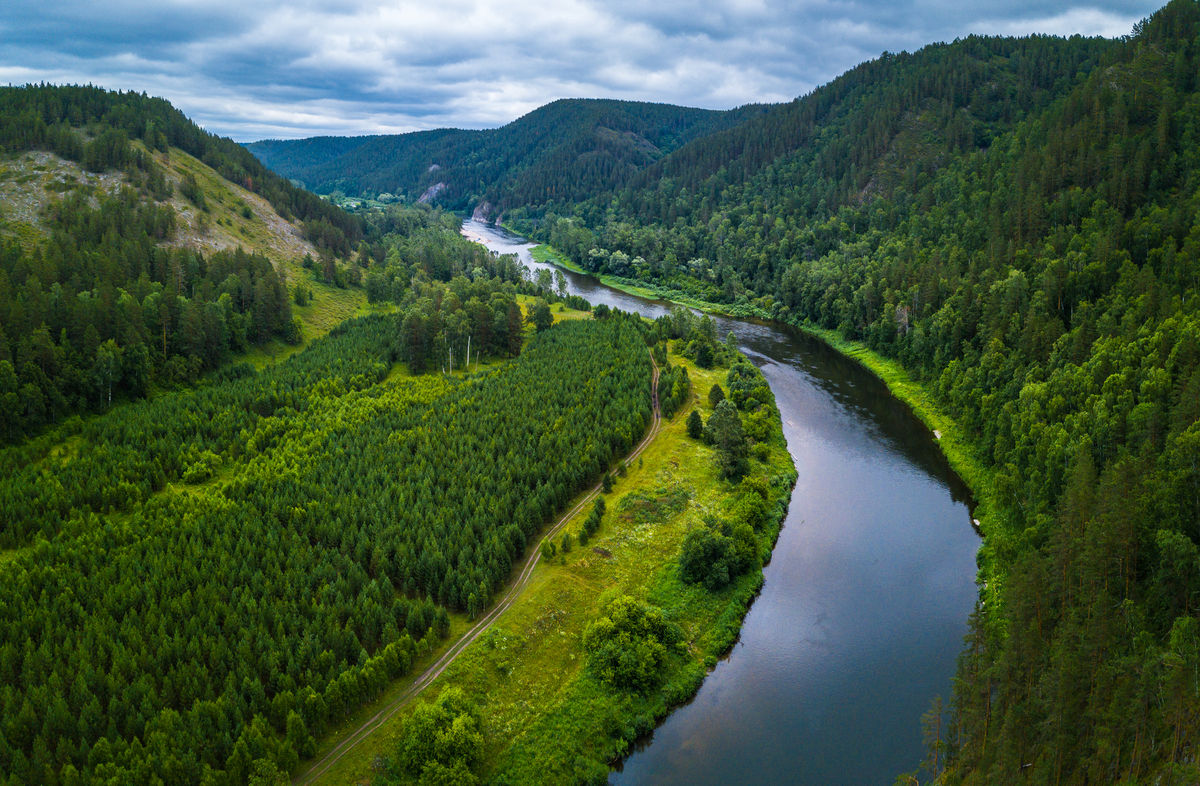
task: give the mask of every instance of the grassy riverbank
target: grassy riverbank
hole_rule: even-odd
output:
[[[836,331],[801,323],[797,328],[823,341],[843,354],[857,361],[881,379],[895,397],[904,402],[937,438],[939,447],[956,473],[970,487],[975,503],[973,515],[982,533],[993,542],[984,541],[979,559],[987,585],[984,600],[998,605],[998,577],[992,569],[991,552],[999,546],[995,521],[995,486],[992,473],[978,455],[974,446],[954,420],[939,407],[930,391],[911,377],[899,361],[878,354],[862,343],[847,339]],[[738,318],[751,317],[769,319],[769,315],[754,306],[735,306],[696,300],[680,292],[612,276],[591,274],[570,260],[569,256],[543,243],[530,250],[536,261],[557,265],[580,274],[590,275],[609,286],[631,295],[669,301],[709,313]]]
[[[479,703],[483,744],[480,772],[487,781],[549,783],[605,780],[610,763],[627,752],[632,741],[696,691],[707,671],[734,643],[744,614],[762,583],[761,570],[755,569],[716,592],[680,580],[676,560],[684,535],[706,515],[729,517],[742,487],[718,478],[712,448],[686,435],[686,415],[695,407],[706,417],[711,413],[706,396],[715,381],[724,384],[726,369],[701,370],[672,354],[671,364],[685,363],[692,381],[692,398],[664,427],[608,495],[602,523],[587,545],[541,562],[522,596],[423,693],[422,700],[431,700],[448,687],[459,686]],[[657,606],[683,631],[684,652],[670,656],[658,687],[644,694],[618,689],[597,680],[584,666],[583,632],[599,615],[603,599],[620,594]],[[751,460],[751,476],[766,479],[770,492],[770,523],[758,535],[761,554],[769,556],[796,476],[776,416],[765,460]],[[369,779],[395,749],[412,704],[383,725],[320,778],[321,783],[358,782]],[[563,530],[577,537],[590,504]]]
[[[976,501],[974,516],[986,527],[994,493],[991,473],[977,455],[973,446],[950,416],[941,410],[928,390],[910,376],[899,361],[878,354],[862,343],[844,338],[836,331],[802,323],[797,328],[820,339],[843,354],[856,360],[882,380],[893,394],[910,407],[938,438],[939,446],[955,471],[971,489]],[[548,245],[542,244],[532,248],[531,253],[535,260],[595,278],[608,286],[634,296],[666,300],[708,313],[737,318],[752,317],[770,320],[769,314],[754,306],[734,306],[689,298],[681,292],[618,277],[590,273],[571,261],[568,256]]]
[[[585,270],[560,251],[547,244],[539,244],[530,249],[530,253],[536,261],[557,266],[569,271],[594,278],[605,285],[628,294],[648,299],[668,301],[704,312],[737,318],[769,319],[769,315],[764,309],[749,303],[729,305],[698,299],[681,290],[608,274],[596,274]]]
[[[985,522],[992,504],[993,490],[991,473],[978,457],[972,444],[954,420],[938,406],[930,392],[910,376],[899,361],[878,354],[862,343],[844,338],[835,331],[808,325],[800,325],[799,329],[820,339],[843,354],[857,361],[882,380],[892,394],[909,406],[916,416],[935,434],[940,448],[954,470],[970,487],[975,498],[974,516]]]
[[[974,501],[972,514],[984,539],[977,558],[981,573],[979,578],[983,586],[981,598],[993,611],[988,620],[994,624],[1003,619],[999,590],[1003,579],[994,555],[1004,547],[1005,534],[999,527],[994,479],[991,471],[981,459],[969,438],[953,419],[940,408],[927,388],[913,379],[899,361],[878,354],[862,343],[846,339],[835,331],[804,324],[797,328],[820,339],[844,355],[854,359],[882,380],[894,396],[906,404],[919,419],[933,432],[939,447],[954,471],[970,488]]]

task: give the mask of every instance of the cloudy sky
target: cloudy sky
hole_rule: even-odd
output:
[[[481,128],[501,125],[543,104],[561,97],[615,97],[714,108],[787,100],[805,93],[865,59],[973,33],[1123,35],[1166,0],[714,0],[702,3],[671,3],[666,0],[390,0],[50,0],[4,0],[0,23],[0,83],[88,83],[164,96],[207,129],[241,141],[332,134],[390,133],[446,126]]]

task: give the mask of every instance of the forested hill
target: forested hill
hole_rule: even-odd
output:
[[[349,137],[323,136],[302,139],[288,140],[267,139],[243,145],[249,151],[267,167],[279,173],[296,173],[331,161],[350,152],[367,143],[382,138],[378,136],[363,136]]]
[[[198,159],[226,179],[264,197],[284,219],[329,223],[337,232],[328,232],[328,242],[336,252],[343,243],[356,243],[362,234],[358,221],[309,192],[297,187],[273,172],[231,140],[205,132],[164,99],[150,97],[143,93],[107,91],[93,86],[33,86],[0,88],[0,151],[8,153],[30,150],[47,150],[95,171],[143,169],[151,173],[139,151],[164,151],[175,147]]]
[[[487,203],[496,211],[512,206],[556,200],[577,200],[621,184],[635,173],[694,138],[734,126],[767,110],[761,106],[748,106],[728,111],[713,111],[662,104],[610,100],[566,99],[552,102],[500,128],[480,131],[447,129],[388,136],[345,138],[328,137],[290,141],[265,140],[246,147],[272,168],[322,194],[340,190],[352,195],[390,193],[416,200],[425,197],[453,210]]]
[[[272,173],[237,143],[205,133],[164,100],[88,87],[0,87],[0,442],[19,439],[68,414],[106,408],[121,399],[140,397],[152,388],[189,383],[230,356],[273,339],[297,342],[302,328],[293,319],[287,274],[299,272],[302,258],[345,258],[363,238],[362,222]]]
[[[689,295],[785,321],[833,329],[900,363],[957,422],[973,451],[986,540],[981,555],[981,598],[956,680],[951,723],[933,738],[929,767],[950,783],[1200,783],[1200,458],[1200,3],[1174,0],[1121,40],[972,38],[866,64],[806,98],[733,130],[696,141],[641,174],[639,184],[588,202],[510,211],[509,220],[594,270],[639,278],[666,294]]]
[[[883,196],[907,198],[925,188],[939,170],[984,151],[1024,119],[1062,99],[1083,75],[1094,70],[1118,43],[1103,38],[991,38],[974,36],[949,44],[934,44],[910,54],[890,55],[863,64],[816,91],[730,129],[695,140],[641,172],[614,193],[599,194],[580,203],[532,205],[507,212],[506,219],[545,238],[554,230],[553,244],[593,270],[626,276],[636,272],[627,264],[587,256],[593,246],[642,258],[654,268],[639,275],[677,286],[702,299],[727,302],[773,294],[780,269],[802,249],[788,244],[763,257],[763,241],[774,244],[779,233],[831,216],[843,207],[857,208]],[[583,223],[558,225],[555,212],[583,217]]]

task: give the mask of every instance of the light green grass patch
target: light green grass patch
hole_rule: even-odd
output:
[[[551,264],[579,274],[589,275],[587,271],[575,263],[566,255],[559,252],[546,244],[534,245],[530,250],[531,255],[535,261],[545,264]]]

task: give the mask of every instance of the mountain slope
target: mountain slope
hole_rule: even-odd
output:
[[[279,340],[295,343],[352,313],[365,296],[316,284],[322,306],[297,309],[302,318],[294,319],[288,282],[302,276],[301,259],[345,254],[363,232],[357,220],[272,174],[235,143],[207,135],[163,101],[135,94],[69,87],[27,87],[0,90],[0,270],[0,439],[18,439],[67,414],[105,408],[118,399],[142,396],[154,387],[187,383],[231,356]]]
[[[296,172],[327,163],[377,138],[377,136],[339,137],[333,136],[326,136],[294,140],[262,140],[245,145],[265,166],[274,171],[284,173]]]
[[[628,101],[575,99],[554,101],[501,128],[481,131],[446,129],[400,135],[344,139],[328,137],[287,142],[274,140],[252,143],[246,147],[274,169],[322,193],[339,189],[351,194],[390,192],[407,194],[413,200],[424,197],[456,210],[487,202],[497,211],[512,205],[560,199],[578,199],[616,185],[691,139],[738,123],[765,110],[754,105],[724,112]]]
[[[733,243],[721,223],[753,221],[772,235],[882,196],[917,192],[940,168],[985,149],[1022,119],[1061,98],[1078,76],[1093,69],[1114,43],[1103,39],[1033,37],[1014,39],[972,37],[949,44],[934,44],[912,54],[887,55],[858,67],[804,98],[777,107],[736,127],[695,140],[636,175],[613,195],[601,194],[569,208],[597,233],[560,232],[554,243],[588,268],[625,276],[631,271],[611,268],[587,253],[594,245],[655,262],[654,281],[688,290],[693,296],[730,301],[743,294],[768,295],[778,282],[774,280],[797,252],[792,245],[759,258],[761,240],[742,238]],[[562,203],[509,211],[507,219],[534,233],[541,229],[538,219],[549,210],[564,211]]]

